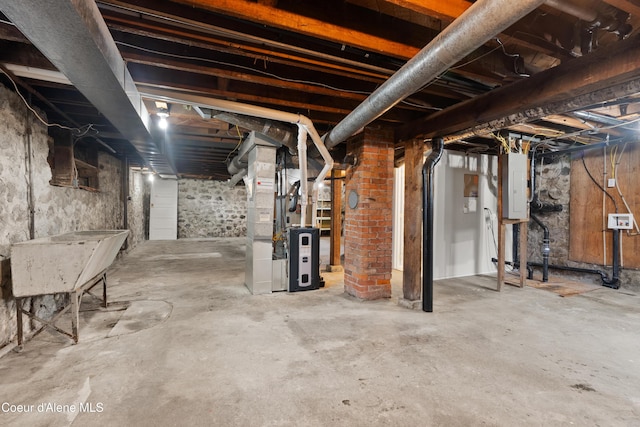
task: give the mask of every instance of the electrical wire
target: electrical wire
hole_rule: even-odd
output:
[[[116,41],[116,44],[134,49],[140,50],[149,53],[181,59],[199,61],[216,64],[253,72],[287,82],[303,84],[320,87],[340,92],[369,96],[373,92],[341,88],[318,82],[306,80],[288,78],[266,71],[255,68],[213,59],[176,54],[154,50],[128,43]],[[441,108],[421,105],[404,100],[401,103],[417,108],[428,110],[441,110]]]
[[[69,130],[78,134],[84,135],[95,125],[90,124],[83,126],[79,128],[66,126],[56,123],[50,123],[43,119],[35,109],[29,105],[28,101],[27,101],[19,90],[17,85],[13,78],[0,67],[0,72],[6,76],[11,82],[16,92],[24,104],[35,116],[41,123],[48,127],[57,127],[63,129]],[[82,129],[86,127],[86,129]]]
[[[518,68],[517,60],[522,57],[520,56],[522,55],[515,53],[517,54],[511,54],[506,51],[505,47],[498,37],[495,38],[495,39],[502,49],[502,51],[505,55],[514,59],[513,63],[514,69],[514,73],[519,76],[522,77],[530,77],[530,75],[525,73],[520,73],[517,68]]]
[[[225,158],[225,163],[229,163],[228,162],[232,154],[237,151],[240,146],[242,142],[242,136],[240,132],[239,128],[237,125],[235,126],[238,134],[239,140],[237,144],[234,148],[234,149],[230,151],[226,159]]]
[[[615,212],[618,213],[618,208],[617,204],[615,200],[606,190],[606,189],[599,184],[592,175],[589,170],[584,159],[584,152],[582,152],[581,160],[585,170],[587,173],[589,177],[593,182],[613,203],[615,208]]]
[[[633,221],[636,231],[635,233],[631,233],[628,229],[627,232],[627,236],[636,236],[640,235],[640,228],[637,222],[636,217],[632,212],[619,186],[619,181],[616,177],[618,176],[617,171],[621,161],[624,152],[628,144],[629,143],[625,143],[620,151],[618,158],[615,162],[613,169],[613,174],[615,181],[615,187],[628,212],[629,213],[633,214]]]

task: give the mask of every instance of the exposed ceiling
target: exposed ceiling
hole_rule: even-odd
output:
[[[95,3],[140,93],[155,92],[178,98],[181,93],[234,101],[305,115],[312,120],[321,135],[330,130],[475,2],[460,0],[327,0],[320,2],[289,0],[189,0],[167,1],[133,0],[102,0]],[[396,139],[444,137],[448,148],[479,152],[496,150],[497,142],[491,134],[500,130],[545,140],[548,145],[561,147],[624,138],[635,141],[635,123],[640,117],[640,44],[640,0],[551,0],[523,18],[382,115],[377,122],[396,128]],[[133,163],[167,166],[181,176],[228,180],[226,163],[249,128],[242,122],[205,117],[189,105],[169,104],[169,127],[157,154],[106,118],[104,108],[87,99],[86,92],[69,83],[54,64],[51,52],[45,57],[14,24],[0,1],[0,8],[8,16],[0,16],[0,63],[32,103],[46,112],[49,121],[85,129],[92,124],[90,132],[119,156],[127,156]],[[142,96],[153,123],[158,122],[156,99]],[[163,132],[152,131],[152,137],[163,139]],[[402,157],[402,143],[398,143],[397,157]],[[12,85],[3,74],[0,78],[8,87]]]

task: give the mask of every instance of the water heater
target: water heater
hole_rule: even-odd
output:
[[[318,289],[320,285],[319,260],[319,229],[315,228],[289,228],[288,233],[289,263],[289,272],[288,291],[293,292],[307,290]]]

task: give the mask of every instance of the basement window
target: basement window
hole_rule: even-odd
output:
[[[94,144],[91,144],[91,140],[76,140],[70,132],[66,130],[51,129],[50,132],[53,140],[50,144],[48,161],[50,165],[52,173],[51,185],[76,188],[91,191],[99,191],[98,170],[98,151]]]

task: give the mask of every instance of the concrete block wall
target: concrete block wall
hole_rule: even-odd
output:
[[[569,154],[555,158],[546,158],[543,165],[538,164],[539,172],[537,183],[540,199],[545,202],[563,205],[563,212],[539,214],[539,218],[550,228],[550,251],[549,264],[566,265],[595,269],[602,269],[611,275],[611,267],[574,262],[569,260],[570,218],[571,159]],[[538,226],[530,223],[528,237],[528,255],[529,261],[542,262],[541,250],[543,237],[543,232]],[[640,292],[640,271],[623,267],[620,273],[621,289]],[[564,272],[551,269],[549,273],[550,277],[566,277],[570,279],[596,284],[601,284],[600,276],[592,274],[583,274],[571,272]],[[536,274],[540,276],[540,269],[535,269]]]
[[[245,237],[247,232],[247,198],[245,186],[240,185],[231,188],[224,182],[218,181],[187,179],[180,179],[178,183],[178,238],[236,237]]]
[[[345,194],[347,200],[352,191],[357,192],[359,200],[357,207],[353,209],[347,205],[345,209],[345,254],[344,273],[345,291],[349,294],[362,299],[372,299],[387,298],[391,297],[392,245],[392,216],[394,168],[394,152],[393,133],[389,128],[366,127],[363,132],[348,142],[346,149],[357,157],[358,164],[347,171]]]
[[[79,230],[114,229],[123,228],[122,177],[122,162],[108,154],[99,153],[99,172],[100,192],[90,192],[78,189],[50,186],[51,170],[47,161],[50,141],[47,128],[38,121],[14,92],[0,85],[0,276],[2,280],[0,288],[0,346],[7,344],[16,335],[15,302],[12,296],[10,274],[10,256],[11,244],[30,239],[29,188],[32,192],[34,217],[33,227],[35,238]],[[34,297],[24,305],[45,319],[50,317],[66,302],[63,296]],[[143,222],[133,218],[130,211],[130,224],[135,226],[130,246],[135,246],[144,234],[138,227]],[[27,169],[27,123],[31,123],[31,183]],[[142,192],[133,193],[131,205],[138,205]],[[25,332],[31,331],[31,322],[25,320]]]

